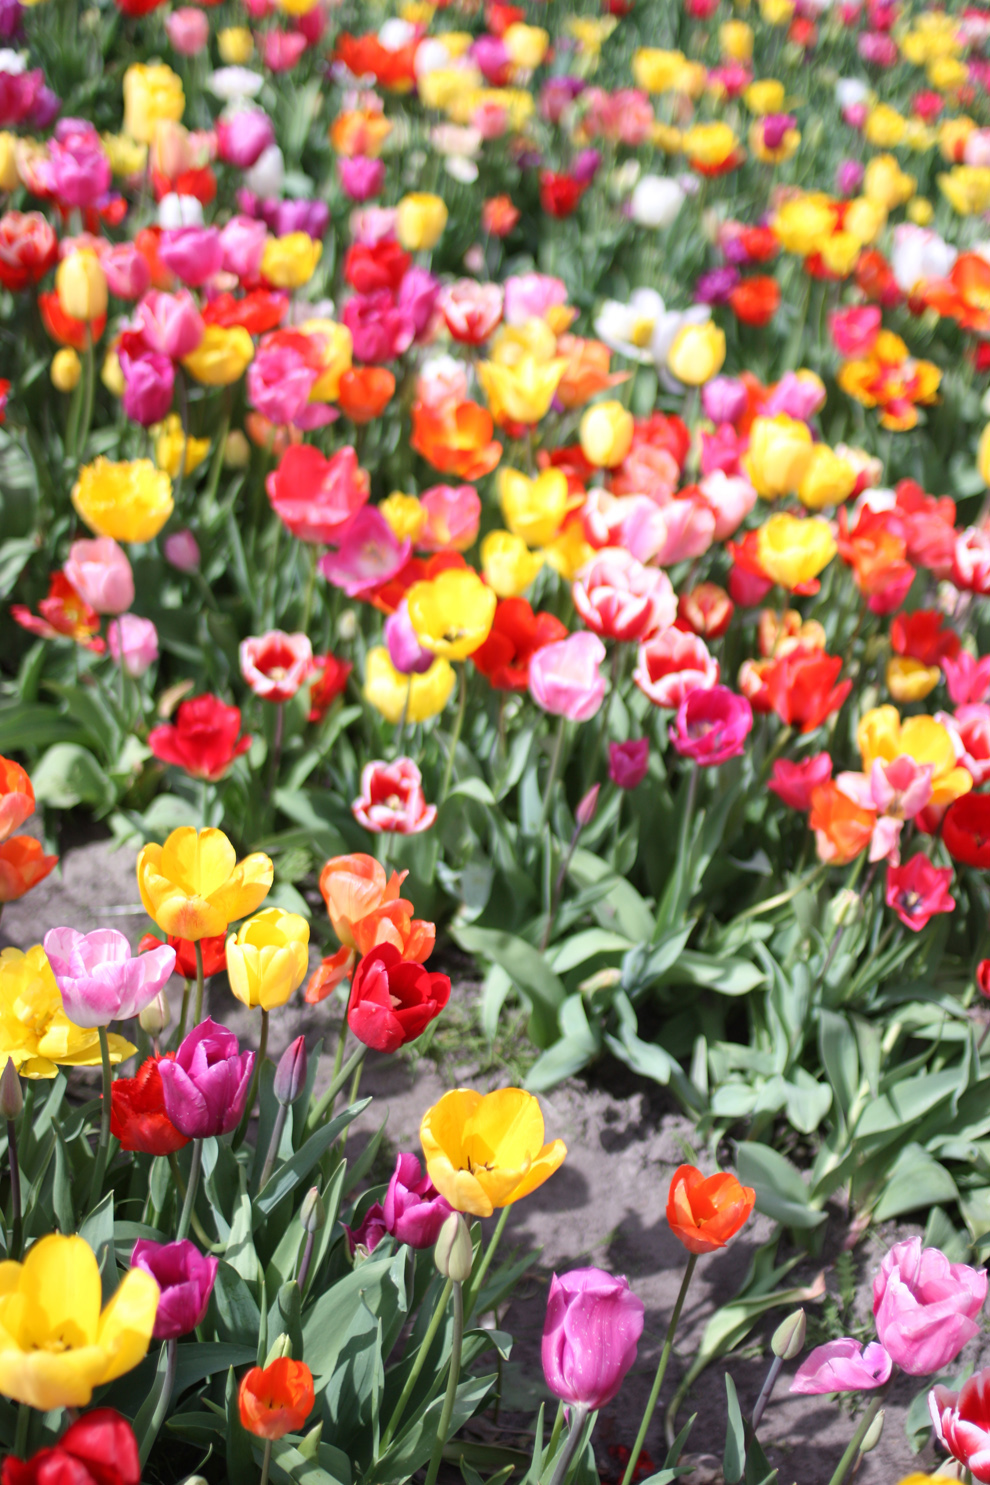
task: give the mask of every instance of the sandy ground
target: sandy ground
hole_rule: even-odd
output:
[[[593,1264],[625,1275],[646,1304],[646,1325],[638,1363],[617,1400],[602,1412],[595,1438],[602,1479],[619,1479],[619,1450],[634,1437],[683,1270],[684,1253],[667,1228],[664,1212],[669,1176],[696,1148],[691,1124],[667,1104],[663,1091],[614,1066],[592,1081],[569,1081],[543,1100],[548,1137],[562,1136],[569,1148],[568,1161],[548,1183],[513,1209],[505,1236],[505,1252],[541,1250],[500,1325],[516,1336],[516,1348],[504,1381],[504,1427],[521,1427],[546,1395],[538,1359],[547,1288],[552,1272]],[[70,852],[58,872],[3,914],[0,942],[27,948],[55,925],[118,927],[134,941],[150,926],[139,908],[131,852],[113,852],[101,841]],[[390,1150],[418,1149],[417,1127],[424,1110],[451,1086],[497,1087],[504,1079],[469,1062],[445,1064],[407,1057],[369,1059],[361,1089],[376,1100],[355,1131],[354,1152],[388,1113],[387,1138]],[[789,1398],[786,1387],[797,1363],[788,1364],[761,1427],[761,1440],[772,1464],[780,1467],[780,1485],[826,1485],[854,1427],[854,1415],[827,1399]],[[678,1343],[647,1448],[660,1468],[664,1452],[659,1415],[688,1364],[712,1311],[735,1296],[756,1246],[771,1233],[767,1219],[758,1218],[727,1251],[701,1259],[683,1314]],[[903,1430],[906,1413],[921,1384],[903,1376],[891,1388],[883,1437],[856,1477],[862,1485],[894,1485],[914,1470],[935,1468],[931,1442],[918,1457],[911,1453]],[[718,1483],[727,1419],[723,1362],[701,1375],[679,1420],[698,1413],[688,1448],[696,1462],[693,1485]],[[767,1370],[769,1334],[787,1311],[779,1311],[761,1323],[728,1364],[745,1415],[751,1410]],[[292,1004],[273,1019],[271,1048],[275,1056],[297,1034],[335,1036],[338,1012]],[[858,1305],[869,1314],[869,1278],[886,1245],[914,1229],[889,1227],[860,1245]],[[223,981],[208,990],[208,1009],[243,1036],[252,1036],[254,1019],[230,997]],[[842,1235],[839,1231],[821,1259],[804,1258],[786,1282],[811,1286],[819,1273],[835,1289],[831,1258]],[[990,1348],[980,1336],[961,1360],[990,1361]]]

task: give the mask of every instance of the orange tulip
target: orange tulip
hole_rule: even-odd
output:
[[[20,898],[46,877],[57,863],[59,857],[45,855],[41,843],[31,836],[14,836],[0,845],[0,905]]]
[[[366,424],[379,417],[393,396],[396,384],[394,376],[387,368],[368,366],[344,371],[341,377],[337,402],[342,412],[357,424]]]
[[[875,813],[857,805],[842,792],[835,783],[831,781],[814,789],[811,795],[812,806],[809,823],[815,834],[819,858],[829,864],[844,865],[853,860],[870,842],[876,821]]]
[[[0,842],[5,840],[34,812],[35,800],[29,776],[23,768],[15,762],[0,756]]]
[[[744,1187],[731,1173],[717,1172],[706,1179],[694,1166],[682,1165],[675,1172],[670,1185],[666,1212],[667,1220],[672,1232],[689,1252],[696,1254],[708,1253],[723,1248],[748,1220],[755,1203],[754,1189]]]
[[[305,1001],[309,1004],[317,1004],[325,1000],[345,980],[351,977],[357,962],[356,951],[343,945],[334,955],[325,957],[309,977],[304,994]]]
[[[413,429],[410,443],[436,470],[467,480],[476,480],[491,472],[501,459],[502,445],[492,439],[494,424],[490,413],[472,401],[457,402],[452,400],[438,407],[432,407],[420,402],[414,403],[412,410]]]
[[[401,884],[407,873],[393,873],[386,879],[385,870],[377,860],[367,854],[356,853],[332,858],[325,865],[320,876],[319,885],[333,929],[341,943],[350,950],[357,947],[354,931],[356,923],[384,905],[398,901]],[[404,908],[412,908],[412,903],[403,903]]]
[[[268,1440],[278,1440],[288,1433],[299,1431],[313,1410],[315,1399],[312,1373],[305,1363],[285,1357],[273,1361],[267,1368],[253,1367],[242,1379],[239,1390],[239,1412],[242,1426],[253,1435]]]
[[[557,390],[557,396],[562,405],[569,410],[582,407],[600,392],[626,381],[631,373],[610,373],[610,351],[601,341],[586,339],[570,334],[564,334],[558,338],[557,355],[567,358],[568,364]]]

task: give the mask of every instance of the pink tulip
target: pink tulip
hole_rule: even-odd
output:
[[[879,1338],[895,1363],[912,1376],[929,1376],[945,1368],[980,1330],[976,1318],[985,1303],[987,1291],[987,1271],[951,1263],[937,1248],[922,1249],[919,1236],[898,1242],[888,1251],[874,1280],[874,1317]]]
[[[199,546],[192,532],[186,528],[166,537],[163,544],[164,555],[167,562],[181,572],[190,573],[199,570],[201,558]]]
[[[164,354],[155,351],[134,358],[120,350],[119,361],[124,380],[122,407],[127,416],[145,428],[163,421],[172,404],[175,374],[172,360]]]
[[[606,656],[605,646],[597,636],[588,632],[577,632],[564,639],[546,646],[531,657],[529,671],[529,691],[536,703],[546,712],[574,721],[587,721],[598,713],[605,693],[606,682],[599,669]]]
[[[880,1343],[872,1342],[864,1347],[851,1337],[844,1337],[815,1348],[799,1367],[789,1390],[792,1394],[818,1395],[836,1392],[871,1390],[884,1385],[889,1380],[892,1369],[891,1358]]]
[[[671,626],[640,645],[633,680],[655,706],[676,709],[690,692],[700,688],[709,688],[717,684],[720,671],[719,663],[711,655],[703,639],[692,633]]]
[[[165,20],[165,28],[170,42],[175,51],[184,56],[195,56],[204,50],[209,40],[209,21],[204,12],[192,6],[183,6],[170,13]]]
[[[420,770],[412,759],[403,756],[390,764],[380,759],[366,763],[361,776],[361,793],[351,806],[354,819],[371,833],[419,834],[430,828],[436,819],[437,807],[425,801]]]
[[[828,752],[822,752],[797,763],[782,758],[775,761],[771,777],[767,786],[770,791],[775,793],[789,808],[804,812],[811,809],[811,792],[832,778],[832,760]]]
[[[352,241],[371,246],[381,241],[395,238],[396,230],[397,208],[369,207],[352,212],[349,221],[349,225]]]
[[[384,622],[383,635],[392,665],[400,675],[424,674],[431,666],[436,658],[432,652],[421,646],[408,614],[408,600],[404,597],[396,609]]]
[[[299,350],[290,346],[273,345],[260,347],[247,370],[247,392],[250,405],[276,425],[289,425],[305,414],[311,389],[315,384],[318,374],[316,369],[308,365]]]
[[[138,300],[148,289],[151,281],[150,268],[147,260],[131,242],[111,245],[100,258],[110,292],[119,298],[130,301]]]
[[[399,305],[394,295],[386,288],[366,294],[355,294],[346,302],[340,319],[352,335],[353,353],[357,360],[370,363],[386,362],[404,353],[412,343],[417,333],[412,313]]]
[[[968,1469],[973,1479],[986,1485],[990,1480],[990,1368],[985,1368],[965,1382],[960,1391],[954,1392],[941,1385],[934,1387],[927,1398],[936,1436],[951,1455]]]
[[[115,663],[122,664],[128,675],[136,679],[144,675],[159,656],[158,637],[156,627],[152,621],[126,612],[109,624],[107,635],[109,649]]]
[[[579,575],[571,587],[574,606],[585,623],[594,633],[619,641],[641,641],[672,624],[676,617],[677,601],[669,577],[658,569],[645,566],[627,551],[620,548],[607,548],[595,557]]]
[[[73,543],[63,569],[72,586],[85,602],[99,614],[119,614],[131,607],[135,596],[134,579],[129,559],[116,541],[107,536],[94,539],[82,539]]]
[[[201,1254],[191,1241],[185,1239],[163,1245],[147,1239],[139,1239],[132,1250],[130,1267],[140,1269],[149,1274],[159,1284],[160,1292],[153,1333],[156,1339],[171,1339],[187,1334],[200,1325],[205,1317],[214,1285],[219,1261],[216,1257]]]
[[[380,194],[384,187],[386,179],[386,173],[384,161],[362,156],[355,157],[339,157],[337,162],[338,174],[342,191],[349,199],[356,202],[363,202]]]
[[[292,698],[312,671],[313,663],[312,644],[305,633],[288,634],[276,629],[258,637],[248,637],[241,642],[239,649],[240,666],[243,679],[256,695],[273,703],[284,703]]]
[[[888,864],[885,903],[895,911],[901,922],[912,931],[919,931],[926,926],[932,916],[953,911],[956,905],[948,890],[953,874],[953,867],[936,868],[922,850],[903,865]]]
[[[701,479],[699,486],[704,502],[712,512],[715,520],[713,539],[717,542],[723,542],[732,535],[756,504],[757,496],[755,490],[746,477],[739,475],[729,475],[720,470],[713,470]]]
[[[940,662],[950,699],[957,706],[986,701],[990,690],[990,655],[977,659],[967,651],[961,649],[955,657],[944,657]]]
[[[231,1132],[239,1122],[247,1100],[256,1055],[252,1050],[241,1053],[235,1034],[207,1018],[186,1036],[174,1057],[162,1058],[159,1062],[166,1115],[179,1131],[191,1139],[205,1138]]]
[[[782,413],[798,420],[807,422],[824,405],[826,394],[824,387],[814,378],[799,375],[789,371],[778,381],[761,409],[761,415],[772,417]]]
[[[704,385],[701,395],[702,408],[706,416],[716,423],[734,423],[741,417],[748,407],[748,394],[745,385],[735,377],[717,376]]]
[[[265,149],[276,142],[274,124],[262,108],[249,106],[240,108],[219,118],[216,125],[218,159],[241,169],[246,169],[254,165]]]
[[[611,742],[609,746],[609,778],[619,788],[630,791],[638,787],[646,775],[649,763],[649,740],[644,737],[623,743]]]
[[[204,323],[190,293],[184,289],[174,295],[151,289],[136,307],[135,326],[153,351],[160,352],[178,361],[199,347],[204,335]]]
[[[842,356],[850,358],[867,356],[872,348],[881,327],[882,315],[881,309],[873,304],[851,307],[833,312],[829,317],[829,329],[836,348]]]
[[[416,1249],[424,1249],[434,1245],[444,1222],[451,1212],[451,1208],[445,1198],[438,1193],[429,1178],[422,1170],[418,1158],[413,1153],[400,1153],[384,1200],[383,1217],[385,1228],[398,1241]]]
[[[418,550],[435,552],[451,549],[460,552],[466,551],[477,539],[481,514],[481,501],[475,489],[469,485],[454,487],[439,484],[424,492],[420,498],[420,504],[426,515],[426,521],[416,541]]]
[[[676,751],[705,767],[717,765],[743,752],[746,737],[752,729],[753,715],[749,701],[721,684],[707,689],[698,689],[688,694],[682,702],[670,731],[671,741]]]
[[[630,1289],[627,1280],[595,1268],[584,1268],[551,1278],[541,1351],[544,1376],[552,1393],[567,1403],[597,1411],[616,1396],[629,1369],[634,1364],[644,1324],[645,1306]]]
[[[536,272],[511,276],[504,283],[504,318],[506,323],[514,326],[521,325],[532,318],[543,318],[547,311],[567,303],[568,289],[563,280]]]
[[[307,45],[306,37],[298,31],[285,32],[276,30],[271,30],[263,33],[255,33],[255,39],[263,64],[274,72],[282,72],[290,70],[298,63]]]
[[[623,523],[623,544],[642,562],[654,562],[661,568],[701,556],[708,550],[714,537],[716,516],[703,500],[677,498],[662,506],[651,502],[638,501],[630,520]]]
[[[971,775],[975,785],[979,787],[990,779],[990,705],[984,702],[976,702],[958,706],[954,716],[941,712],[936,713],[936,719],[949,731],[956,748],[957,760]]]
[[[222,264],[224,270],[234,274],[247,284],[259,279],[262,260],[268,233],[265,223],[242,215],[234,215],[221,230],[220,239],[223,253]]]
[[[116,1019],[126,1020],[137,1015],[154,1000],[169,979],[175,964],[175,950],[166,945],[133,957],[127,938],[116,930],[102,928],[86,934],[69,927],[51,929],[45,936],[43,946],[60,992],[66,1015],[75,1025],[88,1028],[104,1027]]]
[[[157,251],[161,260],[188,287],[200,287],[220,272],[223,265],[223,249],[219,230],[214,227],[183,227],[163,231]]]
[[[979,527],[970,527],[957,534],[952,558],[952,579],[958,587],[984,595],[990,593],[990,533]]]
[[[411,542],[407,539],[399,541],[377,506],[363,506],[348,525],[341,539],[338,551],[327,553],[320,561],[318,570],[331,584],[342,589],[351,598],[365,598],[399,572],[411,555]]]

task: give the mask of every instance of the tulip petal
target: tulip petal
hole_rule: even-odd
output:
[[[42,1412],[62,1407],[84,1407],[91,1401],[93,1388],[101,1383],[105,1354],[99,1346],[92,1345],[59,1352],[39,1350],[25,1354],[21,1349],[0,1351],[0,1392],[15,1401],[26,1403]]]
[[[100,1318],[98,1340],[105,1353],[105,1363],[100,1382],[109,1382],[133,1369],[146,1355],[154,1325],[160,1294],[158,1283],[142,1269],[130,1269]]]
[[[534,1191],[553,1175],[563,1162],[567,1154],[566,1144],[558,1138],[548,1144],[544,1145],[532,1162],[528,1171],[516,1187],[514,1187],[504,1204],[518,1200]]]
[[[228,881],[235,869],[236,855],[233,845],[221,831],[214,829],[205,829],[199,832],[191,825],[173,830],[162,848],[161,869],[165,876],[190,896],[210,897]]]

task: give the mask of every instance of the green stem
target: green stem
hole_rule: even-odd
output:
[[[23,1245],[22,1206],[20,1171],[16,1140],[16,1129],[14,1121],[7,1120],[8,1153],[11,1187],[12,1227],[9,1257],[16,1261],[20,1261]]]
[[[260,1485],[268,1485],[270,1467],[273,1447],[273,1440],[268,1439],[265,1444],[260,1481]]]
[[[232,1142],[232,1148],[236,1151],[243,1142],[250,1122],[258,1092],[262,1068],[266,1059],[269,1030],[269,1012],[262,1007],[261,1016],[261,1028],[259,1048],[255,1060],[251,1082],[243,1112]]]
[[[564,1402],[560,1400],[546,1453],[546,1459],[552,1459],[558,1444],[564,1421]]]
[[[202,1161],[202,1139],[195,1139],[193,1145],[189,1178],[175,1240],[179,1241],[187,1237],[189,1229],[199,1181]]]
[[[456,753],[464,722],[467,700],[467,663],[461,663],[458,707],[453,730],[450,739],[449,750],[440,792],[437,802],[437,809],[445,802],[452,780]]]
[[[95,390],[95,365],[92,333],[87,328],[86,343],[83,359],[83,372],[84,390],[77,449],[79,460],[84,459],[92,418]]]
[[[549,774],[547,778],[538,832],[540,836],[545,829],[549,818],[553,793],[561,763],[566,729],[566,717],[562,715],[559,722],[554,744]]]
[[[632,1452],[623,1475],[621,1485],[630,1485],[657,1404],[672,1350],[676,1330],[698,1258],[698,1254],[691,1254],[687,1263],[673,1312],[668,1327],[656,1374]]]
[[[419,1349],[411,1370],[400,1395],[381,1441],[379,1457],[385,1454],[390,1443],[395,1434],[423,1368],[442,1320],[445,1314],[454,1282],[447,1278],[430,1323]]]
[[[28,1404],[20,1403],[18,1409],[15,1438],[13,1450],[14,1456],[20,1459],[26,1459],[27,1455],[29,1430],[31,1418],[31,1409]]]
[[[881,1392],[873,1397],[830,1480],[828,1485],[843,1485],[860,1452],[860,1448],[873,1421],[883,1402],[883,1393]]]
[[[166,1370],[162,1389],[151,1420],[142,1442],[140,1452],[140,1462],[143,1467],[165,1420],[170,1404],[175,1382],[177,1357],[177,1338],[171,1338],[166,1343]]]
[[[574,1404],[568,1430],[568,1435],[550,1479],[550,1485],[563,1485],[570,1469],[585,1431],[585,1425],[588,1415],[588,1407]]]
[[[191,994],[191,980],[185,979],[180,1014],[177,1030],[177,1044],[181,1042],[184,1038],[190,998]]]
[[[472,1315],[483,1282],[489,1269],[505,1228],[512,1204],[503,1207],[491,1239],[478,1267],[471,1277],[467,1305],[468,1319]]]
[[[447,1386],[439,1425],[431,1457],[425,1485],[435,1485],[453,1413],[460,1373],[464,1323],[464,1312],[463,1289],[460,1281],[453,1281],[453,1294],[454,1323]]]
[[[196,962],[196,995],[194,1007],[194,1026],[198,1026],[202,1019],[204,991],[204,971],[202,945],[200,940],[196,940],[194,945]]]
[[[102,1065],[102,1107],[100,1132],[90,1194],[89,1206],[91,1211],[98,1203],[107,1164],[110,1139],[110,1125],[112,1090],[112,1070],[107,1032],[105,1026],[99,1026],[98,1031]]]
[[[336,1075],[326,1091],[311,1111],[307,1123],[307,1129],[310,1133],[320,1124],[327,1110],[331,1108],[336,1096],[366,1055],[367,1047],[362,1043]]]
[[[347,1100],[348,1107],[354,1104],[357,1099],[363,1068],[363,1061],[358,1061],[354,1069]],[[339,1155],[342,1159],[346,1148],[349,1126],[344,1128],[339,1139]]]
[[[311,621],[317,570],[318,555],[316,546],[310,543],[306,547],[309,563],[309,568],[304,595],[303,611],[301,625],[302,632],[307,633]]]
[[[280,1103],[263,1167],[260,1176],[258,1190],[263,1190],[274,1168],[285,1125],[288,1109],[288,1105]]]

